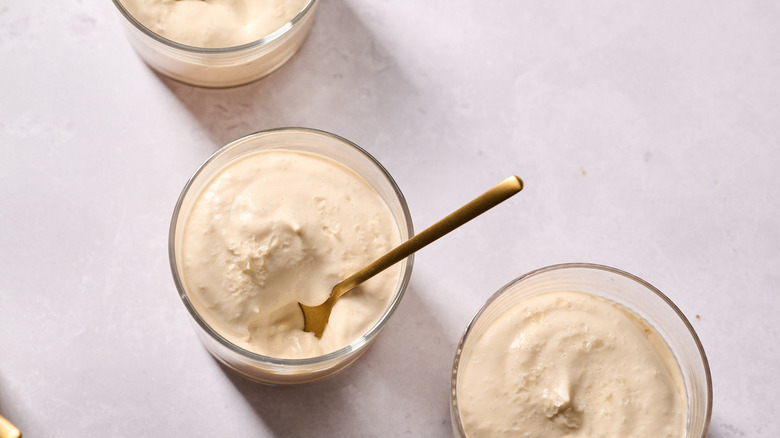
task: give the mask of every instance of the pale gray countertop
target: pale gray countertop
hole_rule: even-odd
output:
[[[780,271],[780,3],[771,1],[526,2],[322,0],[310,38],[289,64],[264,80],[231,90],[207,90],[180,84],[154,74],[132,50],[110,0],[41,2],[0,0],[0,387],[0,413],[15,422],[28,437],[191,436],[450,436],[449,377],[455,346],[471,317],[492,293],[518,275],[546,265],[577,261],[607,264],[637,274],[670,296],[691,320],[709,356],[714,386],[711,438],[780,436],[778,401]],[[167,251],[168,223],[177,196],[194,169],[218,147],[254,131],[282,126],[304,126],[332,131],[363,146],[388,168],[405,194],[418,231],[511,173],[523,177],[527,187],[520,195],[418,254],[408,295],[376,343],[352,368],[332,379],[310,386],[275,388],[250,383],[221,368],[200,345],[171,281]]]

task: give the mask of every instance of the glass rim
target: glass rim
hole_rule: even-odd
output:
[[[328,137],[354,149],[368,159],[380,172],[390,185],[398,199],[410,237],[414,235],[410,211],[404,196],[393,178],[380,162],[360,146],[338,135],[318,129],[297,127],[283,127],[254,132],[233,141],[222,147],[206,159],[187,181],[176,202],[169,228],[168,249],[171,271],[176,288],[180,298],[195,321],[210,337],[233,352],[249,359],[273,365],[295,367],[325,363],[345,356],[363,347],[375,338],[396,310],[409,285],[413,266],[414,255],[409,256],[400,282],[397,287],[398,292],[379,319],[369,330],[348,345],[327,354],[306,358],[279,358],[260,354],[243,348],[231,342],[220,334],[203,319],[194,307],[181,280],[177,264],[175,243],[176,227],[183,202],[193,184],[207,167],[215,160],[235,147],[260,135],[294,132]]]
[[[274,31],[260,38],[241,45],[225,47],[202,47],[194,46],[177,42],[158,34],[145,26],[132,15],[124,6],[120,0],[112,0],[114,4],[123,17],[137,29],[147,36],[160,43],[176,49],[188,52],[202,54],[227,54],[234,53],[270,44],[293,30],[296,26],[314,7],[318,0],[309,0],[302,10],[297,13],[292,19]]]
[[[461,435],[466,436],[463,426],[457,401],[457,382],[460,369],[460,361],[464,346],[476,323],[489,307],[509,290],[522,281],[548,272],[572,269],[587,269],[603,271],[624,277],[641,285],[651,291],[669,306],[685,326],[698,351],[704,369],[707,391],[707,403],[705,417],[705,426],[701,436],[706,437],[711,420],[713,397],[712,379],[709,363],[702,344],[691,323],[675,303],[656,287],[639,277],[623,270],[606,265],[580,262],[557,264],[535,269],[512,280],[493,293],[472,318],[464,331],[458,344],[452,368],[451,383],[451,393],[450,402],[458,429]]]

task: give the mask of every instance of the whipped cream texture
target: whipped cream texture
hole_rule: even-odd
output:
[[[121,0],[122,4],[135,19],[155,33],[173,41],[190,46],[208,48],[222,48],[238,46],[258,40],[272,33],[294,18],[307,4],[309,0]]]
[[[632,312],[605,299],[581,292],[555,291],[533,296],[516,303],[501,314],[485,329],[470,353],[463,359],[458,398],[462,423],[468,437],[583,437],[683,438],[686,433],[687,407],[681,372],[673,355],[658,333]]]
[[[181,248],[181,276],[190,299],[202,318],[226,339],[247,350],[276,358],[302,358],[320,356],[348,345],[365,333],[375,324],[394,298],[400,278],[400,266],[392,267],[347,293],[337,302],[321,339],[303,330],[303,315],[298,303],[317,305],[326,300],[335,284],[379,257],[400,242],[400,232],[388,206],[367,182],[346,167],[319,155],[283,150],[264,150],[241,157],[230,163],[208,182],[186,216]]]

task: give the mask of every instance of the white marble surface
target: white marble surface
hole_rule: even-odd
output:
[[[111,1],[68,0],[51,2],[0,0],[0,391],[0,413],[15,422],[28,437],[189,436],[420,436],[450,436],[449,374],[455,346],[468,321],[488,296],[515,276],[549,264],[580,260],[611,265],[641,276],[663,290],[687,314],[707,351],[715,384],[711,438],[780,436],[777,411],[780,289],[780,26],[780,3],[768,0],[619,2],[615,1],[385,1],[323,0],[310,37],[299,54],[277,73],[255,84],[228,90],[204,90],[173,82],[150,71],[130,49]],[[170,279],[166,246],[169,217],[179,192],[194,168],[221,145],[254,131],[281,126],[305,126],[328,130],[358,142],[385,164],[406,194],[418,231],[510,173],[524,177],[527,189],[512,200],[418,254],[409,294],[375,346],[352,368],[333,379],[303,387],[272,388],[249,383],[221,368],[199,344]]]

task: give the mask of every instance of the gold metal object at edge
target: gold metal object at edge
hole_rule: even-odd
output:
[[[20,430],[9,421],[0,414],[0,438],[21,438],[22,434]]]

